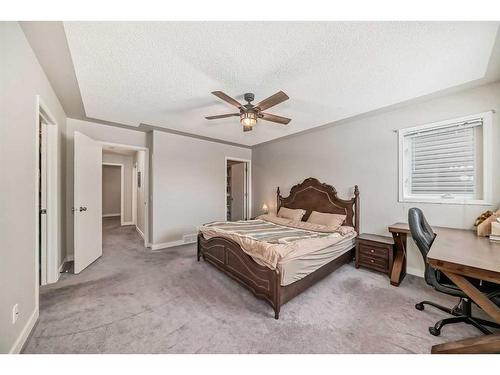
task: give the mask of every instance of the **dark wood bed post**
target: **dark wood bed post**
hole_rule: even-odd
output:
[[[198,233],[197,240],[197,259],[198,263],[200,260],[201,254],[202,256],[201,249],[201,244],[200,237],[203,235],[200,233]]]
[[[280,189],[281,188],[277,187],[277,199],[276,214],[278,213],[280,206]]]
[[[354,196],[355,196],[354,200],[355,220],[355,230],[358,236],[359,234],[360,236],[360,225],[359,220],[360,222],[359,209],[359,192],[358,185],[355,185],[354,188]]]

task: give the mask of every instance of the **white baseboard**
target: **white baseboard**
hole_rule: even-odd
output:
[[[421,268],[407,267],[407,273],[415,276],[422,277],[423,279],[425,270],[419,269]]]
[[[150,244],[150,247],[153,251],[156,250],[164,249],[184,245],[195,243],[197,242],[185,242],[182,240],[176,240],[178,241],[174,241],[156,244]]]
[[[122,215],[119,213],[115,213],[111,214],[103,214],[102,216],[103,218],[112,217],[119,217]]]
[[[121,226],[134,225],[136,224],[132,221],[128,221],[128,222],[123,221],[122,223],[121,221]]]
[[[157,250],[174,247],[179,246],[184,244],[185,243],[181,240],[176,240],[178,241],[174,241],[156,244],[150,244],[151,249],[153,250]]]
[[[35,309],[33,313],[27,322],[14,344],[9,351],[9,354],[19,354],[23,347],[31,332],[37,321],[39,316],[39,310]]]
[[[143,239],[144,239],[144,233],[140,230],[138,226],[136,224],[136,230]]]

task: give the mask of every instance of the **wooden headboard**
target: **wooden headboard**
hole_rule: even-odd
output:
[[[344,225],[353,226],[359,235],[359,192],[357,184],[354,187],[354,197],[348,200],[338,198],[336,189],[332,186],[321,182],[314,178],[307,178],[302,182],[292,187],[288,197],[281,197],[279,186],[277,190],[277,211],[282,207],[294,209],[304,209],[306,212],[302,220],[306,221],[313,210],[318,212],[339,214],[346,215]]]

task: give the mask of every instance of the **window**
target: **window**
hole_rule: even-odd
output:
[[[491,111],[472,116],[399,130],[399,201],[474,204],[488,204],[490,192],[490,176],[489,167],[490,163],[489,144],[491,137]]]

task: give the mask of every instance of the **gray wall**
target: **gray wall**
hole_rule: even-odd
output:
[[[225,220],[225,156],[231,157],[251,159],[251,149],[222,144],[169,133],[154,131],[153,136],[152,175],[153,245],[182,240],[182,235],[196,233],[198,225],[215,220]]]
[[[133,192],[134,187],[133,181],[134,155],[122,155],[103,151],[103,162],[114,163],[123,165],[124,181],[124,209],[122,221],[129,224],[133,221]]]
[[[103,217],[113,215],[120,216],[121,212],[121,166],[102,165],[102,211]]]
[[[74,132],[78,131],[96,140],[101,141],[142,147],[146,147],[146,133],[138,131],[109,126],[95,123],[68,118],[67,122],[65,144],[66,151],[65,166],[66,195],[65,216],[65,220],[67,228],[66,233],[66,255],[72,256],[74,248],[74,236],[73,216],[71,209],[73,205],[74,195]]]
[[[494,115],[493,150],[494,181],[493,192],[493,206],[474,205],[426,204],[398,203],[398,148],[397,135],[393,130],[462,116],[500,108],[500,83],[496,83],[411,105],[387,112],[356,119],[300,135],[255,147],[252,154],[253,172],[254,214],[259,213],[264,202],[273,210],[276,206],[276,187],[280,186],[282,194],[287,194],[290,187],[308,177],[315,177],[336,187],[340,197],[351,197],[354,184],[359,185],[360,193],[361,231],[388,235],[387,225],[397,221],[407,221],[407,210],[413,206],[421,207],[432,225],[462,228],[471,228],[476,217],[487,209],[496,208],[500,202],[500,178],[498,173],[500,164],[500,134],[498,114]],[[410,239],[408,272],[421,275],[423,268],[423,261]]]
[[[66,121],[66,116],[37,59],[17,22],[0,22],[0,44],[2,51],[0,62],[0,171],[2,178],[0,189],[0,354],[13,349],[16,342],[26,330],[31,318],[36,320],[38,312],[37,280],[35,275],[36,259],[35,255],[36,233],[35,197],[37,192],[36,183],[36,114],[36,94],[40,96],[58,122],[59,137],[57,146],[58,160],[62,160],[62,150],[61,143]],[[62,207],[64,194],[62,187],[61,168],[60,163],[57,168],[58,182],[58,211]],[[63,223],[59,219],[57,245],[60,254],[63,241]],[[11,322],[12,306],[17,303],[19,307],[19,318],[14,326]]]

